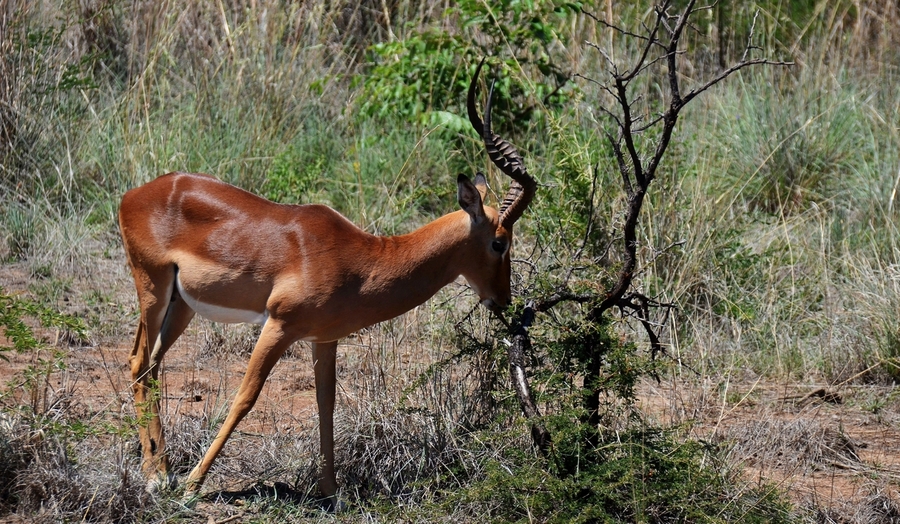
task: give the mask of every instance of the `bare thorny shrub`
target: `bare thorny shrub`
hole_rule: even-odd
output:
[[[648,338],[652,355],[666,351],[657,331],[667,323],[668,311],[674,306],[643,294],[638,277],[644,270],[638,257],[638,223],[644,200],[670,143],[681,111],[698,96],[741,69],[758,65],[784,65],[788,63],[754,57],[753,29],[738,61],[704,81],[697,81],[691,89],[683,91],[681,70],[682,38],[689,29],[689,17],[712,7],[691,1],[678,13],[669,1],[656,6],[650,24],[637,33],[589,12],[584,13],[614,33],[638,43],[639,55],[633,63],[623,64],[600,45],[588,42],[603,59],[608,75],[608,79],[581,78],[596,88],[597,111],[612,124],[603,130],[609,144],[625,195],[625,208],[605,235],[592,235],[592,228],[603,220],[594,216],[594,188],[587,196],[585,231],[581,232],[580,245],[543,286],[543,293],[534,295],[532,290],[511,324],[513,339],[509,352],[510,374],[524,414],[535,421],[533,432],[535,445],[546,450],[552,436],[538,421],[540,412],[532,396],[524,371],[526,354],[532,350],[528,327],[539,319],[538,314],[549,314],[554,308],[575,304],[582,317],[581,333],[570,339],[579,349],[574,349],[583,379],[583,420],[590,427],[599,428],[603,414],[600,398],[612,387],[604,382],[610,345],[607,332],[613,311],[619,311],[623,318],[642,327]],[[663,96],[641,96],[655,74],[663,91]],[[609,275],[599,286],[594,272]],[[599,239],[609,239],[606,247],[591,244]],[[674,246],[658,246],[654,251],[662,253]],[[631,385],[623,384],[625,389],[619,391],[628,397]],[[597,184],[596,173],[592,188]]]

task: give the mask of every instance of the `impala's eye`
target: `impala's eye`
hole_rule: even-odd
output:
[[[503,253],[505,249],[506,246],[504,242],[500,240],[494,240],[491,246],[494,251],[498,253]]]

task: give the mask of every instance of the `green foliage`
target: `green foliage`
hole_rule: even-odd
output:
[[[0,286],[0,326],[3,330],[3,335],[11,342],[13,346],[0,346],[0,351],[14,351],[22,353],[38,349],[44,346],[26,320],[30,318],[38,321],[43,328],[48,329],[56,328],[78,339],[86,339],[86,329],[81,319],[61,313],[20,296],[8,294]]]
[[[641,378],[656,373],[660,363],[639,350],[635,345],[623,343],[607,321],[600,323],[585,319],[586,311],[572,308],[565,316],[554,319],[546,319],[544,324],[534,329],[535,337],[532,343],[537,347],[546,349],[546,355],[540,359],[547,362],[550,372],[538,373],[535,380],[557,385],[561,390],[548,389],[541,394],[549,398],[562,399],[567,392],[578,392],[581,398],[597,396],[603,400],[600,407],[599,419],[612,423],[624,414],[629,416],[635,400],[635,387]],[[562,410],[581,409],[580,400],[573,397],[568,399],[569,405],[563,404]],[[579,386],[576,381],[583,378],[583,383]]]
[[[488,64],[496,69],[495,111],[499,125],[506,126],[512,122],[521,123],[534,117],[538,109],[561,107],[570,98],[570,90],[565,89],[570,73],[561,66],[553,44],[566,41],[558,29],[570,14],[579,11],[581,4],[556,0],[507,0],[489,3],[473,0],[465,0],[447,9],[443,18],[459,21],[459,31],[449,31],[445,28],[414,28],[407,37],[396,41],[375,44],[369,50],[373,66],[353,79],[353,85],[362,87],[360,113],[368,117],[395,118],[405,121],[431,119],[430,111],[460,111],[464,106],[465,94],[477,63],[483,57],[493,57]],[[522,87],[527,77],[529,85],[527,93]]]
[[[265,178],[262,190],[265,197],[276,202],[298,204],[304,202],[315,188],[317,181],[323,178],[326,170],[326,157],[316,155],[312,158],[302,154],[292,148],[292,149],[275,157],[272,166]]]
[[[30,321],[36,321],[45,329],[58,329],[58,338],[67,339],[86,339],[86,329],[81,319],[64,314],[22,297],[6,294],[0,287],[0,328],[3,336],[11,342],[11,346],[0,346],[0,358],[8,360],[7,352],[32,353],[32,362],[21,371],[17,386],[0,390],[0,400],[15,396],[17,389],[21,389],[28,397],[28,404],[33,415],[42,416],[47,409],[49,381],[50,374],[65,369],[65,353],[57,348],[48,347],[36,334]]]
[[[472,508],[476,521],[505,522],[539,521],[544,522],[706,522],[712,523],[791,522],[790,506],[774,487],[765,485],[739,488],[739,478],[724,466],[722,450],[691,440],[685,441],[676,431],[666,431],[646,425],[603,434],[593,445],[585,446],[584,433],[593,433],[593,429],[568,421],[552,426],[556,431],[553,448],[546,460],[514,447],[502,450],[485,464],[483,477],[469,484],[460,491],[450,493],[444,504],[451,506],[463,505]],[[555,475],[547,464],[560,460],[560,455],[578,456],[578,469]]]
[[[405,40],[374,45],[370,51],[376,64],[368,73],[356,77],[354,86],[362,84],[363,93],[360,108],[362,114],[372,117],[395,118],[408,121],[421,119],[426,112],[432,109],[442,110],[460,106],[461,95],[468,86],[469,78],[463,64],[470,63],[477,59],[475,50],[449,34],[439,30],[427,30]]]
[[[540,154],[546,155],[546,165],[551,166],[548,186],[538,195],[528,224],[549,252],[553,252],[561,259],[574,256],[580,251],[578,263],[588,266],[576,275],[589,274],[591,282],[580,282],[598,292],[611,269],[597,263],[605,258],[610,239],[608,222],[615,214],[614,204],[617,194],[613,189],[619,184],[621,179],[615,169],[615,162],[604,136],[589,130],[589,122],[579,120],[579,114],[571,113],[550,119],[550,139],[534,145]],[[555,277],[565,277],[552,272],[543,274],[555,275],[546,285],[549,290],[561,284]]]
[[[495,403],[488,407],[500,412],[496,416],[482,418],[484,426],[476,432],[478,445],[497,445],[476,469],[454,471],[455,481],[441,504],[448,507],[465,508],[473,521],[508,522],[534,521],[551,522],[790,522],[791,506],[774,487],[764,485],[746,486],[737,472],[724,465],[725,450],[689,438],[678,428],[660,428],[646,421],[634,407],[638,381],[659,371],[661,363],[621,339],[611,324],[588,321],[589,303],[566,309],[565,314],[545,315],[530,330],[532,345],[532,384],[539,384],[538,398],[547,413],[540,421],[549,431],[553,442],[544,457],[526,445],[507,445],[527,432],[521,417],[518,424],[497,426],[497,421],[515,419],[519,408],[513,401]],[[460,355],[474,355],[503,345],[480,342],[473,335],[459,338]],[[589,422],[585,396],[599,395],[600,425]],[[511,399],[512,396],[496,378],[486,386],[500,389],[486,397]],[[596,369],[600,370],[595,384],[582,383]],[[505,369],[504,355],[495,354]],[[473,345],[482,349],[472,352]]]

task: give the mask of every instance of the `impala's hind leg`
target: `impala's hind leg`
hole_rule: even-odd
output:
[[[187,305],[174,288],[175,271],[172,267],[167,271],[161,271],[153,278],[147,273],[138,269],[134,270],[141,310],[141,317],[130,358],[132,380],[143,458],[142,469],[150,481],[147,489],[154,489],[160,480],[172,484],[174,479],[168,477],[168,467],[162,425],[159,415],[159,373],[161,361],[165,353],[183,332],[194,315],[194,311]]]

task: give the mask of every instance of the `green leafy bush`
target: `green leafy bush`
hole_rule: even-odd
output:
[[[385,118],[389,116],[409,121],[434,118],[428,112],[454,109],[458,114],[475,67],[482,57],[492,56],[491,66],[498,67],[495,102],[498,126],[533,119],[539,106],[560,107],[572,95],[568,85],[570,72],[561,67],[557,49],[567,39],[558,28],[570,14],[580,10],[580,3],[552,0],[484,2],[465,0],[446,10],[444,18],[458,21],[459,31],[431,27],[413,30],[405,39],[375,44],[369,48],[371,66],[353,80],[353,87],[361,86],[360,109],[364,116]],[[523,82],[522,73],[528,81]]]
[[[790,506],[774,487],[764,485],[735,489],[740,482],[735,473],[724,466],[720,450],[697,441],[685,440],[674,432],[651,427],[635,428],[608,434],[593,447],[576,449],[580,468],[568,474],[554,474],[548,470],[544,461],[514,448],[506,449],[486,465],[484,478],[449,496],[448,505],[464,504],[478,512],[475,520],[497,522],[539,521],[544,522],[716,522],[765,523],[791,522]],[[551,461],[562,451],[574,451],[570,446],[582,439],[577,437],[555,444]],[[561,426],[571,433],[579,428],[567,423]]]

